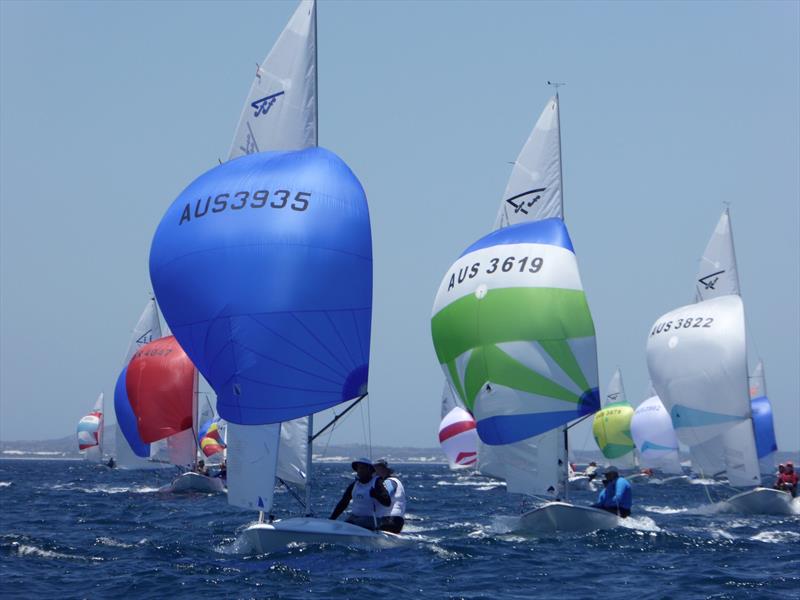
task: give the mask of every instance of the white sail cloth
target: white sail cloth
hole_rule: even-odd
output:
[[[621,372],[619,368],[617,368],[614,373],[610,382],[609,383],[604,404],[620,402],[627,402]]]
[[[635,410],[631,422],[631,435],[640,454],[640,462],[642,467],[655,468],[670,474],[681,474],[682,470],[680,462],[678,441],[670,417],[659,398],[652,396],[641,403]]]
[[[659,318],[651,329],[647,344],[647,363],[654,388],[671,416],[678,438],[689,446],[702,443],[720,435],[730,428],[750,417],[750,402],[747,385],[747,371],[744,314],[741,298],[734,295],[727,295],[673,310]]]
[[[317,145],[316,26],[316,8],[314,0],[303,0],[298,7],[266,58],[258,69],[243,108],[229,154],[229,159],[257,152],[280,150],[295,150]]]
[[[475,420],[469,412],[459,406],[454,406],[442,419],[439,429],[439,440],[443,451],[448,460],[449,465],[451,469],[466,468],[476,466],[479,439],[476,429]]]
[[[495,446],[479,443],[478,466],[480,473],[505,480],[507,484],[507,492],[544,497],[549,499],[564,498],[563,488],[567,469],[563,427],[558,427],[543,434],[514,443],[501,446]]]
[[[494,226],[496,229],[523,222],[534,221],[554,217],[563,218],[562,193],[559,107],[557,97],[552,97],[549,101],[536,123],[528,139],[514,164]]]
[[[698,300],[706,300],[724,295],[734,294],[740,296],[740,288],[737,265],[733,241],[729,210],[726,207],[704,251],[700,262],[696,279],[696,292]]]

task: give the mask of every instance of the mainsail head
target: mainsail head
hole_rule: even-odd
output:
[[[695,284],[697,300],[706,300],[724,295],[734,294],[740,296],[740,287],[729,212],[726,207],[701,257]]]
[[[558,98],[554,96],[548,102],[514,164],[494,226],[497,229],[511,225],[554,217],[563,219],[559,111]]]
[[[670,414],[678,437],[685,444],[692,446],[714,438],[750,416],[750,402],[747,385],[747,368],[744,312],[741,297],[734,295],[727,295],[678,308],[663,315],[652,326],[647,343],[647,364],[654,388]]]
[[[595,330],[582,286],[572,245],[563,221],[554,218],[509,227],[493,232],[468,248],[448,271],[439,288],[433,308],[432,334],[437,357],[450,384],[476,419],[478,435],[485,444],[499,446],[512,444],[560,427],[578,417],[596,412],[599,408]]]
[[[372,252],[370,224],[366,196],[356,176],[338,156],[320,147],[300,151],[259,153],[233,160],[209,171],[190,184],[167,211],[154,236],[150,257],[150,276],[166,321],[186,352],[217,394],[217,412],[226,421],[244,425],[278,423],[313,413],[367,393],[372,300]]]
[[[263,63],[258,68],[239,121],[229,154],[230,159],[245,155],[268,150],[295,150],[317,146],[316,6],[314,0],[302,0],[300,4]]]

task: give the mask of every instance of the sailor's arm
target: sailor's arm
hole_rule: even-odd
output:
[[[391,502],[391,499],[388,492],[385,487],[382,479],[378,479],[375,484],[370,490],[370,496],[377,500],[381,505],[386,506],[390,506]]]
[[[328,519],[335,520],[342,514],[349,504],[352,498],[352,492],[354,485],[353,481],[346,489],[342,497]]]

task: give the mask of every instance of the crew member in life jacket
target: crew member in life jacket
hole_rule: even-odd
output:
[[[389,495],[392,503],[388,506],[377,506],[378,522],[378,528],[381,530],[399,534],[404,526],[404,517],[406,509],[406,497],[403,485],[399,479],[393,475],[394,471],[388,465],[386,459],[378,459],[373,465],[378,476],[383,479],[383,484]]]
[[[632,502],[632,491],[630,483],[623,477],[620,476],[616,468],[612,466],[607,468],[605,472],[604,487],[601,491],[598,496],[597,502],[590,506],[614,513],[621,517],[625,518],[629,516],[631,512]]]
[[[356,474],[356,478],[346,489],[341,499],[336,506],[329,518],[335,521],[351,503],[350,514],[345,521],[372,530],[378,529],[378,507],[390,507],[391,500],[381,478],[377,476],[371,461],[366,458],[360,458],[352,463],[352,467]]]
[[[798,480],[798,476],[794,469],[794,464],[790,461],[784,465],[780,465],[785,468],[780,472],[773,489],[789,492],[793,497],[797,497]]]

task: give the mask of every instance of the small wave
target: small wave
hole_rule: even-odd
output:
[[[676,508],[665,506],[666,507],[656,506],[641,506],[641,509],[647,512],[655,513],[660,514],[674,514],[687,512],[688,508]]]
[[[465,480],[467,481],[437,481],[435,485],[440,486],[474,487],[483,490],[488,489],[492,489],[500,487],[505,487],[505,483],[489,483],[485,481]]]
[[[65,456],[64,452],[50,451],[31,451],[9,450],[4,450],[3,454],[7,455],[18,456]]]
[[[50,487],[50,489],[57,490],[64,490],[77,491],[89,494],[109,494],[132,493],[151,493],[158,492],[160,488],[148,486],[134,486],[136,487],[120,486],[100,485],[92,487],[82,487],[69,483],[64,484],[56,484]]]
[[[797,543],[800,539],[800,532],[783,530],[779,531],[772,531],[768,530],[766,531],[762,531],[748,539],[765,543]]]
[[[692,485],[704,485],[708,486],[717,485],[721,484],[722,482],[713,479],[701,478],[697,478],[695,479],[690,479],[689,482]]]
[[[95,542],[96,545],[100,545],[118,548],[131,548],[135,546],[132,544],[128,544],[118,540],[108,537],[98,537]]]
[[[99,557],[73,555],[49,550],[30,544],[24,544],[17,542],[12,542],[12,547],[18,556],[31,556],[43,558],[54,559],[80,560],[85,561],[102,561],[103,559]]]
[[[652,518],[645,516],[631,516],[624,519],[620,519],[620,523],[622,527],[642,532],[657,533],[662,532],[662,530],[655,522]]]
[[[0,488],[5,488],[11,486],[13,482],[11,481],[0,481]]]

